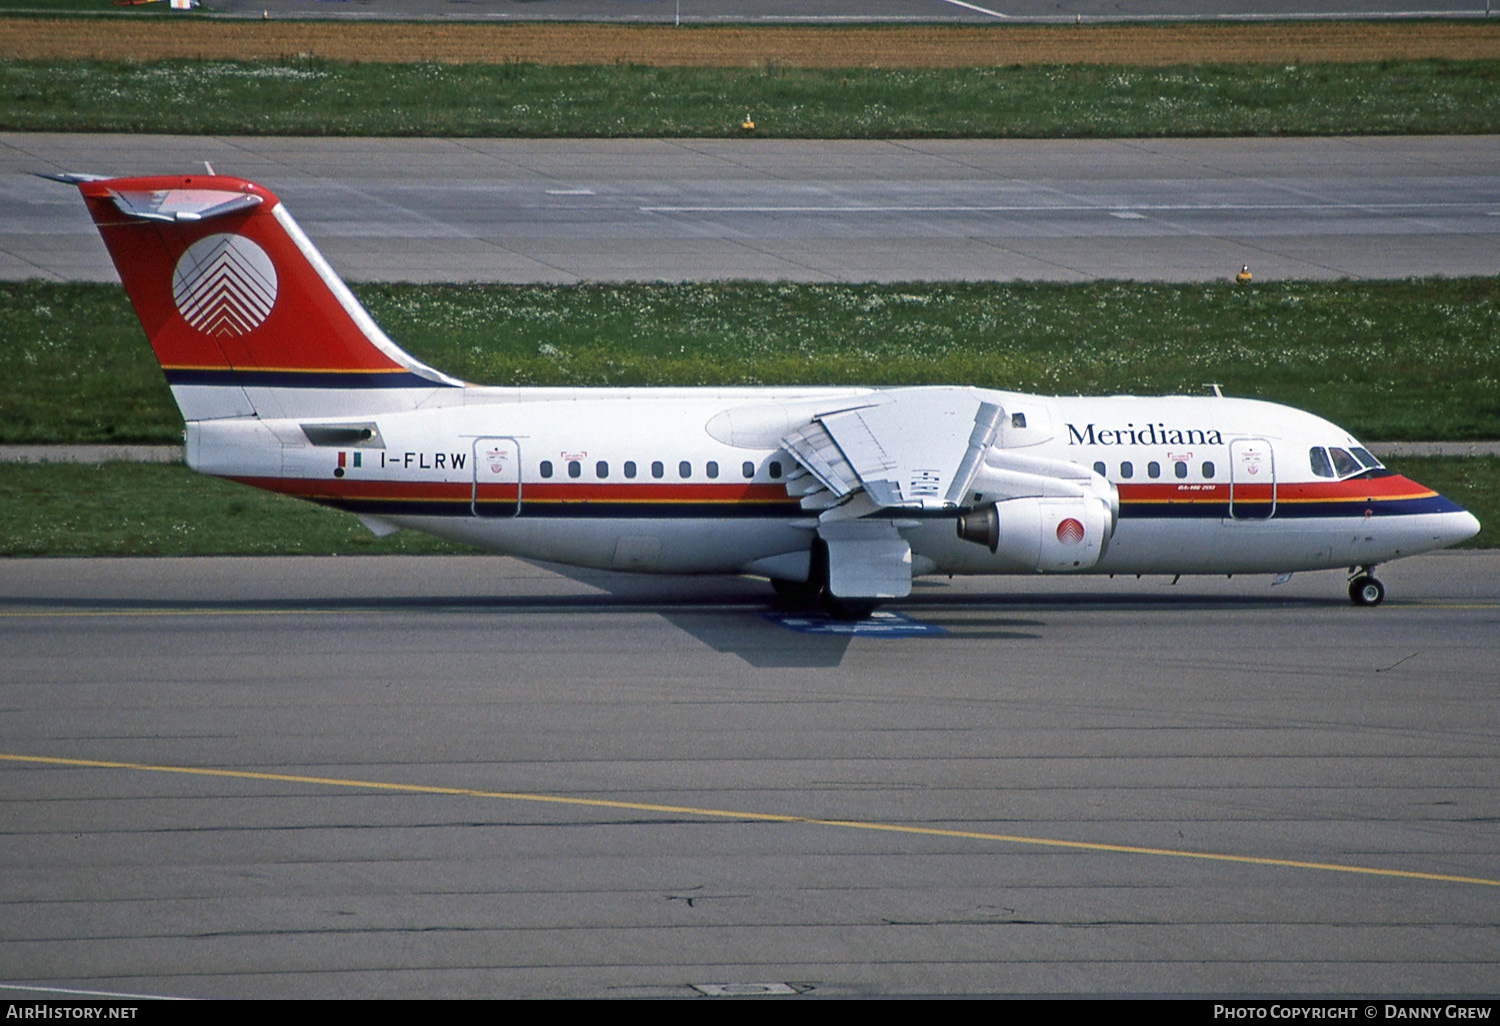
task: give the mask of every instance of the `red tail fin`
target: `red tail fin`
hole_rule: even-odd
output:
[[[274,415],[317,414],[331,390],[359,389],[368,400],[361,407],[401,408],[415,403],[390,391],[461,385],[411,357],[385,336],[270,191],[247,181],[224,176],[194,176],[76,180],[186,419],[252,414],[274,398]]]

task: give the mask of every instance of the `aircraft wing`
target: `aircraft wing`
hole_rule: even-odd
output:
[[[801,497],[803,509],[820,511],[824,521],[862,517],[878,511],[930,512],[958,509],[999,429],[1004,412],[998,405],[979,400],[970,389],[954,387],[894,389],[873,395],[871,404],[819,416],[780,439],[800,468],[787,482],[790,493]]]
[[[1061,569],[1091,566],[1102,556],[1118,516],[1118,492],[1095,471],[1069,462],[995,447],[1006,412],[971,389],[956,387],[890,389],[864,396],[860,405],[812,414],[806,422],[782,435],[781,444],[798,465],[785,486],[809,513],[817,513],[816,529],[828,555],[828,589],[837,598],[899,598],[909,594],[913,555],[902,533],[922,517],[951,516],[973,522],[955,524],[961,538],[998,549],[1004,520],[1008,559]],[[1077,551],[1063,543],[1065,523],[1089,541]]]
[[[900,530],[902,517],[938,511],[958,511],[997,434],[1004,411],[963,387],[897,388],[872,395],[867,405],[820,415],[782,437],[781,444],[799,465],[786,481],[789,493],[800,498],[802,508],[818,514],[818,532],[828,551],[829,589],[838,597],[902,598],[911,592],[911,550]]]

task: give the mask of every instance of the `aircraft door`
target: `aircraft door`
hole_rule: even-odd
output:
[[[474,473],[471,509],[475,516],[491,518],[505,518],[518,516],[520,512],[522,487],[519,442],[513,437],[483,437],[475,439],[473,447]]]
[[[1264,520],[1273,517],[1276,503],[1276,489],[1273,448],[1265,439],[1243,438],[1230,441],[1230,518],[1238,520]]]

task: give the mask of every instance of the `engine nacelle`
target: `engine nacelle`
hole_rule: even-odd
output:
[[[1042,572],[1065,572],[1092,568],[1104,555],[1114,527],[1114,517],[1110,503],[1099,496],[1093,494],[1070,497],[1029,497],[1004,500],[960,516],[956,523],[959,538],[987,547],[1005,561]]]

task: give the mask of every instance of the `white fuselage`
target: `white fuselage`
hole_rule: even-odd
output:
[[[230,419],[188,422],[188,459],[193,468],[355,512],[375,531],[406,527],[498,552],[581,566],[650,572],[754,574],[804,580],[819,519],[786,493],[786,480],[797,468],[779,440],[813,412],[835,410],[873,394],[869,389],[711,389],[535,390],[467,388],[435,391],[418,409],[338,418]],[[1475,533],[1478,521],[1428,489],[1385,471],[1317,474],[1310,449],[1363,450],[1345,431],[1314,415],[1264,402],[1221,398],[1045,397],[974,389],[975,396],[1003,407],[1006,416],[993,448],[1093,468],[1118,491],[1118,517],[1105,551],[1089,573],[1216,573],[1281,572],[1372,564],[1454,543]],[[996,574],[1037,570],[958,537],[950,515],[918,515],[892,521],[911,547],[911,573]]]

